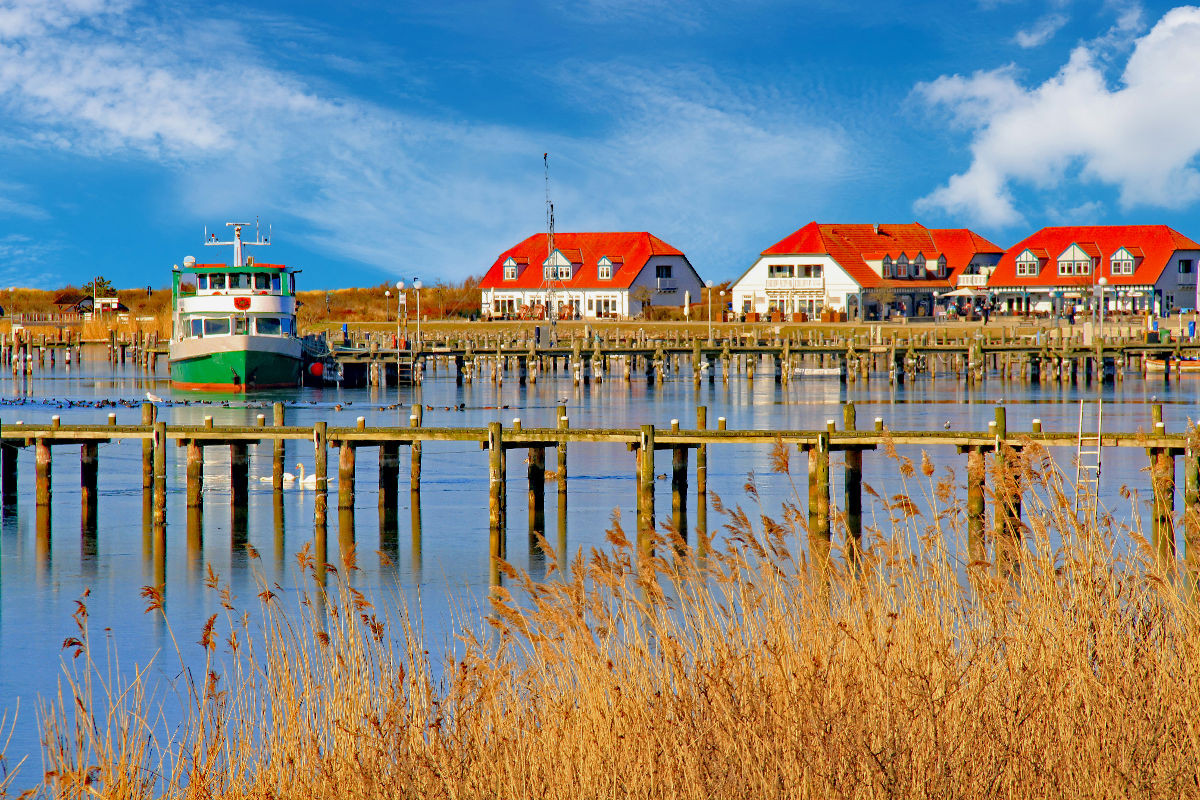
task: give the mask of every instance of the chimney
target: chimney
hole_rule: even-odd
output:
[[[873,224],[874,234],[878,235],[880,231],[880,226],[878,223],[874,223],[876,224]]]

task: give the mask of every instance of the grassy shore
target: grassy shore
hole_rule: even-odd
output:
[[[997,576],[990,563],[961,561],[962,513],[954,477],[895,454],[898,482],[877,499],[865,554],[854,570],[839,556],[824,574],[810,563],[799,498],[772,516],[759,507],[751,478],[745,507],[726,508],[723,536],[686,543],[671,531],[661,533],[657,558],[639,558],[620,524],[612,524],[607,549],[577,556],[566,573],[538,584],[506,565],[506,587],[494,589],[486,622],[465,625],[452,652],[430,655],[413,618],[383,615],[345,580],[326,592],[315,577],[302,603],[287,609],[265,584],[261,589],[262,625],[248,623],[214,574],[208,583],[227,607],[201,631],[177,632],[181,648],[203,648],[207,666],[176,687],[189,712],[181,728],[162,729],[157,703],[140,677],[109,682],[102,653],[92,654],[84,606],[76,615],[81,633],[65,642],[76,679],[46,710],[44,791],[57,797],[444,798],[981,797],[1182,797],[1200,792],[1200,620],[1177,573],[1152,561],[1137,529],[1103,517],[1098,529],[1072,517],[1069,493],[1043,450],[1030,446],[1015,462],[1026,491],[1026,548],[1016,575]],[[788,451],[781,444],[772,455],[773,470],[789,474]],[[163,613],[157,588],[145,588],[149,614]],[[321,572],[306,550],[298,559],[307,576]],[[924,493],[928,517],[911,501]]]

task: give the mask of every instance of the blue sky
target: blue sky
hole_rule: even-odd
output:
[[[1136,3],[1008,0],[950,3],[621,0],[389,3],[362,0],[222,3],[121,0],[0,0],[0,285],[55,287],[103,274],[122,286],[165,285],[170,267],[191,253],[202,261],[226,250],[202,250],[203,227],[256,216],[273,225],[276,244],[260,257],[304,268],[308,286],[370,285],[417,276],[429,283],[481,273],[501,250],[545,226],[542,153],[549,151],[558,230],[649,230],[684,250],[704,277],[734,278],[766,247],[810,220],[967,225],[1006,247],[1043,224],[1164,222],[1198,237],[1200,126],[1192,120],[1200,85],[1200,8]]]

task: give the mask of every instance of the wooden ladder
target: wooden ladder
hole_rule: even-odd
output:
[[[1079,404],[1078,434],[1077,443],[1074,512],[1078,518],[1095,521],[1098,508],[1098,488],[1101,470],[1103,401],[1098,398],[1094,405],[1095,432],[1085,431],[1085,415],[1090,420],[1092,415],[1086,413],[1089,405],[1082,399]]]

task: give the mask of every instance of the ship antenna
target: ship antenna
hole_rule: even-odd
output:
[[[550,265],[543,271],[543,283],[547,286],[546,306],[552,329],[556,326],[557,312],[554,301],[554,285],[557,278],[557,267],[553,261],[555,249],[555,228],[554,205],[551,197],[548,153],[543,153],[546,206],[546,222],[548,235],[547,242],[547,261]]]

